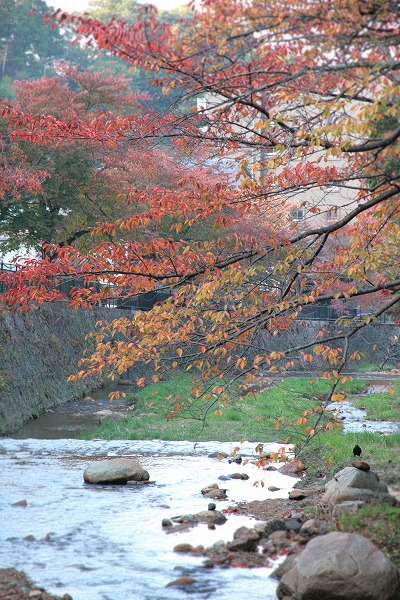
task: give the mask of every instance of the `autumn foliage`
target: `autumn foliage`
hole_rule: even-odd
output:
[[[1,299],[5,305],[21,309],[63,296],[56,286],[63,278],[83,278],[86,284],[67,299],[71,307],[90,306],[112,296],[129,296],[155,289],[167,290],[170,298],[147,312],[136,312],[98,325],[95,352],[83,360],[80,376],[111,370],[121,374],[137,362],[154,362],[156,371],[182,366],[207,379],[246,376],[248,380],[282,366],[288,369],[321,356],[333,370],[325,374],[334,384],[340,380],[343,365],[361,354],[350,349],[353,335],[399,305],[400,293],[399,248],[400,231],[399,172],[399,19],[397,3],[390,0],[364,2],[304,0],[294,1],[256,0],[252,2],[205,0],[189,20],[178,25],[158,24],[156,10],[144,8],[132,27],[116,18],[105,24],[91,17],[54,13],[47,21],[74,29],[80,44],[84,41],[150,74],[154,86],[167,97],[172,87],[181,92],[167,111],[158,114],[138,99],[122,93],[117,105],[99,97],[89,107],[90,89],[71,94],[66,102],[46,106],[40,94],[63,84],[61,80],[43,80],[21,87],[21,101],[4,106],[3,115],[15,152],[1,164],[5,175],[2,193],[19,194],[21,186],[37,194],[43,177],[41,170],[27,176],[23,159],[20,173],[12,168],[24,146],[56,148],[76,146],[90,148],[117,177],[95,174],[90,182],[95,201],[108,208],[105,215],[96,214],[96,223],[87,221],[92,241],[84,248],[68,244],[49,247],[45,257],[27,261],[15,275],[3,275],[7,288]],[[298,325],[303,307],[332,301],[343,302],[343,318],[332,328],[321,329],[317,339],[276,351],[271,340]],[[346,308],[367,299],[363,317],[347,317]],[[339,207],[327,193],[332,186],[338,188],[344,200]],[[82,76],[69,65],[62,72],[77,79]],[[303,211],[301,221],[290,219],[294,209]],[[104,81],[103,94],[112,93]]]

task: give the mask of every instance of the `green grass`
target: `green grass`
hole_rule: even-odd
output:
[[[380,434],[364,433],[348,433],[344,434],[339,431],[331,432],[327,431],[313,439],[301,458],[307,470],[300,485],[307,487],[307,483],[321,487],[327,481],[331,480],[336,472],[349,465],[355,459],[351,451],[356,443],[362,448],[361,458],[369,464],[372,470],[378,473],[380,479],[400,491],[398,465],[400,461],[400,433],[386,436]],[[315,517],[321,519],[330,521],[332,529],[353,533],[358,533],[368,538],[386,553],[396,565],[400,568],[400,507],[391,507],[388,503],[381,502],[368,504],[355,512],[342,513],[336,520],[332,519],[330,512],[322,502],[304,508],[305,518]]]
[[[397,380],[392,387],[394,393],[385,392],[381,392],[374,394],[370,394],[359,399],[354,402],[354,406],[361,408],[366,410],[368,419],[375,420],[387,420],[400,422],[400,380]]]
[[[384,548],[390,559],[400,568],[400,507],[393,507],[386,503],[372,503],[364,506],[360,509],[353,513],[345,513],[340,516],[336,525],[338,530],[360,534],[368,538],[376,545]]]
[[[361,459],[369,463],[372,469],[379,473],[380,477],[388,484],[399,482],[398,467],[400,460],[400,432],[390,435],[383,435],[376,433],[365,432],[361,433],[343,433],[339,431],[327,431],[312,439],[301,457],[307,469],[305,481],[314,481],[317,476],[322,473],[329,479],[339,470],[350,465],[354,457],[351,451],[356,443],[362,448]]]
[[[362,363],[356,366],[352,372],[363,373],[369,373],[386,371],[390,371],[393,369],[397,369],[398,365],[388,362],[381,366],[377,363]]]
[[[299,432],[295,422],[304,410],[319,405],[331,388],[326,380],[312,380],[308,377],[288,379],[266,390],[243,397],[244,392],[238,385],[231,387],[220,397],[210,397],[210,390],[204,389],[206,400],[192,396],[192,378],[190,374],[175,374],[171,379],[146,386],[127,398],[135,407],[130,416],[118,421],[109,420],[104,422],[95,430],[84,434],[85,439],[96,437],[107,439],[151,439],[208,441],[213,440],[226,441],[246,439],[252,441],[284,441],[290,434],[292,443],[296,441]],[[366,382],[358,380],[351,380],[340,386],[349,394],[360,393],[366,389]],[[173,410],[173,401],[186,404],[172,420],[167,421],[167,414]],[[274,426],[280,416],[285,418],[278,431]],[[214,410],[222,409],[222,415],[215,415]]]

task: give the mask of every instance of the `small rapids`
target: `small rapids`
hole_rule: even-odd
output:
[[[272,569],[204,569],[202,557],[175,554],[172,547],[181,542],[209,546],[219,540],[229,541],[238,527],[255,522],[246,517],[228,515],[228,522],[211,531],[202,523],[188,532],[168,535],[161,529],[161,519],[206,510],[209,500],[201,495],[200,489],[218,480],[218,476],[247,471],[251,479],[219,482],[221,487],[227,488],[229,501],[217,501],[219,510],[233,505],[235,501],[271,498],[286,498],[296,480],[275,471],[263,471],[249,463],[245,465],[230,464],[208,456],[215,451],[232,453],[236,444],[213,442],[197,444],[195,448],[192,442],[79,440],[73,439],[20,439],[2,438],[0,442],[0,459],[2,474],[0,501],[2,519],[0,553],[0,566],[17,568],[26,572],[29,577],[52,593],[61,595],[67,591],[76,600],[178,600],[190,596],[197,599],[240,600],[251,598],[275,599],[276,581],[269,577]],[[107,456],[135,456],[150,473],[151,484],[140,486],[91,486],[83,483],[83,471],[94,458]],[[177,588],[165,588],[166,584],[183,575],[191,575],[197,582],[184,590]],[[256,444],[248,443],[241,445],[241,454],[251,459]],[[266,489],[272,485],[281,488],[279,492],[270,492]],[[254,481],[263,479],[264,486],[253,487]],[[26,499],[26,507],[11,505]],[[277,449],[272,443],[268,448]]]
[[[343,432],[361,432],[378,433],[384,435],[389,435],[395,433],[400,430],[400,424],[393,421],[374,421],[366,419],[367,411],[363,409],[357,408],[350,402],[333,402],[326,407],[333,412],[337,412],[339,419],[343,422]],[[386,375],[378,376],[375,373],[374,376],[363,376],[369,383],[367,393],[356,396],[358,398],[375,394],[385,393],[389,387],[393,384],[393,380]]]

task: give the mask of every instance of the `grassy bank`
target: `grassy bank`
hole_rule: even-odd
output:
[[[392,435],[384,435],[377,433],[364,432],[344,434],[337,430],[324,432],[324,434],[313,439],[305,450],[302,457],[307,465],[307,478],[311,480],[317,478],[319,471],[324,471],[328,476],[332,476],[338,470],[347,465],[352,457],[352,449],[356,443],[362,448],[362,459],[369,463],[374,470],[378,472],[387,483],[394,483],[399,481],[399,475],[398,466],[400,462],[400,432]],[[366,411],[366,417],[370,420],[386,420],[400,422],[400,378],[392,386],[393,393],[382,391],[378,393],[365,395],[353,399],[353,405]]]
[[[354,406],[361,408],[366,410],[368,419],[373,420],[383,420],[396,421],[400,422],[400,379],[397,379],[392,386],[392,392],[386,391],[384,387],[379,393],[368,395],[358,399],[354,402]]]
[[[299,429],[295,423],[303,411],[318,406],[329,391],[329,383],[325,380],[312,380],[308,377],[304,377],[284,380],[271,387],[243,397],[244,391],[237,385],[230,388],[221,398],[213,397],[210,409],[210,399],[204,400],[194,397],[191,392],[191,376],[187,374],[178,374],[169,380],[150,385],[138,390],[134,395],[128,395],[127,402],[132,408],[129,416],[119,421],[105,421],[97,429],[86,434],[85,438],[97,437],[107,439],[162,439],[167,440],[230,441],[244,439],[252,441],[283,441],[290,435],[292,443],[298,441]],[[349,395],[366,391],[366,381],[352,380],[340,386]],[[166,419],[172,408],[171,403],[184,401],[186,406],[170,420]],[[275,424],[279,418],[284,418],[277,431]],[[221,414],[214,413],[221,410]]]
[[[353,458],[352,449],[356,443],[362,448],[362,460],[366,461],[385,483],[391,486],[394,491],[400,491],[399,465],[400,461],[400,432],[392,435],[383,435],[376,433],[348,433],[344,434],[339,431],[327,432],[313,440],[304,451],[302,458],[307,470],[301,484],[314,486],[331,479],[339,470],[350,465]],[[379,502],[367,504],[355,512],[341,514],[332,524],[333,529],[360,534],[368,538],[385,552],[400,569],[400,507]],[[383,392],[362,397],[354,400],[354,406],[365,409],[369,420],[391,420],[400,422],[400,379],[393,386],[394,394]],[[322,517],[327,507],[311,506],[307,516]]]

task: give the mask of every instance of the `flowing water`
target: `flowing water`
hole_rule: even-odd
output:
[[[13,567],[23,570],[38,584],[55,594],[70,593],[74,600],[180,600],[189,597],[201,600],[238,600],[258,598],[275,600],[276,581],[269,576],[273,569],[203,568],[204,558],[173,553],[173,547],[180,542],[209,546],[220,540],[229,541],[239,526],[255,524],[250,518],[229,515],[227,523],[211,531],[203,523],[185,533],[167,535],[161,526],[162,519],[207,509],[208,500],[200,494],[201,488],[218,480],[218,476],[247,471],[250,477],[248,481],[230,480],[219,483],[228,489],[228,501],[218,502],[219,511],[240,501],[270,498],[286,498],[296,480],[274,471],[260,471],[251,463],[244,465],[229,464],[208,456],[215,451],[231,454],[237,443],[208,442],[195,445],[190,442],[77,440],[82,429],[91,429],[98,421],[94,411],[110,407],[106,390],[99,390],[91,400],[67,403],[27,424],[12,438],[0,438],[0,462],[1,470],[0,505],[2,520],[0,531],[0,567]],[[83,471],[96,457],[135,456],[150,473],[151,484],[139,486],[93,486],[83,483]],[[356,428],[380,430],[388,424],[367,421],[350,403],[339,407],[347,432]],[[187,574],[196,580],[195,585],[182,589],[165,587],[168,582]],[[255,443],[241,445],[241,453],[250,459],[254,454]],[[369,380],[372,390],[378,391],[392,379]],[[253,482],[262,479],[265,487],[254,487]],[[113,409],[120,410],[124,405],[113,402]],[[267,488],[273,485],[281,489],[270,493]],[[26,507],[12,505],[26,499]],[[277,446],[270,444],[271,451]]]
[[[0,566],[21,569],[38,584],[55,594],[70,593],[74,600],[179,600],[190,596],[197,599],[240,600],[251,598],[275,599],[276,581],[269,577],[272,569],[237,569],[204,568],[202,557],[182,555],[173,552],[173,547],[181,541],[208,547],[219,540],[227,541],[233,538],[233,531],[244,524],[252,526],[255,520],[230,514],[227,522],[212,531],[202,524],[185,533],[166,534],[161,528],[161,519],[206,510],[209,501],[200,494],[201,488],[218,481],[218,477],[239,471],[249,473],[250,479],[219,482],[222,487],[228,488],[228,501],[217,501],[219,510],[234,505],[235,501],[282,497],[286,499],[296,480],[273,471],[260,471],[253,464],[239,465],[217,460],[208,455],[214,451],[231,453],[237,445],[217,442],[200,443],[195,448],[192,442],[74,440],[83,422],[89,427],[90,415],[73,412],[74,406],[60,408],[61,413],[49,413],[29,424],[14,438],[0,438],[0,460],[2,479],[0,498],[2,521],[0,532]],[[83,483],[83,471],[94,457],[133,456],[149,471],[151,483],[147,485],[103,486]],[[183,575],[189,575],[197,581],[194,585],[183,589],[165,587],[167,583]],[[248,443],[241,446],[242,454],[251,458],[255,445]],[[254,480],[264,479],[265,486],[253,487]],[[270,492],[266,489],[272,485],[281,488],[279,492]],[[26,438],[27,429],[40,439]],[[26,500],[26,506],[12,506],[22,500]],[[101,395],[108,402],[104,391]]]
[[[327,408],[333,412],[337,412],[339,420],[342,420],[344,432],[362,432],[377,433],[385,435],[393,434],[400,430],[400,424],[392,421],[373,421],[366,418],[367,413],[366,410],[357,408],[349,402],[332,402]],[[371,375],[367,374],[361,375],[356,374],[355,377],[368,379],[368,389],[366,394],[362,394],[356,397],[367,396],[373,394],[377,394],[386,392],[388,387],[390,387],[398,376],[393,374],[389,375],[385,374],[380,375],[376,374]]]

